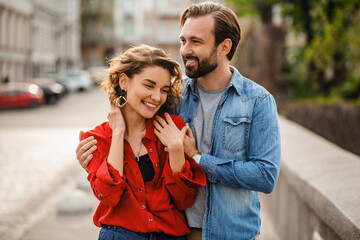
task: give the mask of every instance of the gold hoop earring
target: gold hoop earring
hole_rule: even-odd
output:
[[[116,104],[121,108],[127,103],[127,101],[125,97],[123,96],[121,96],[115,100]]]

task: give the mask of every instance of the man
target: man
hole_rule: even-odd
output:
[[[187,77],[183,90],[183,98],[177,108],[177,112],[191,128],[185,143],[185,152],[196,160],[208,176],[206,188],[200,189],[195,203],[186,212],[188,224],[192,231],[188,239],[245,239],[257,239],[260,232],[260,205],[258,192],[271,193],[276,183],[280,167],[280,137],[276,104],[272,96],[262,87],[244,77],[233,67],[229,65],[240,39],[240,26],[236,15],[228,8],[218,3],[207,2],[189,6],[181,15],[181,46],[180,50],[183,60]],[[79,161],[85,168],[91,159],[91,154],[96,148],[92,139],[86,139],[81,142],[76,150]]]

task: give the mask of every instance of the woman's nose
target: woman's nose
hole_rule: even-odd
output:
[[[161,95],[160,91],[156,90],[156,92],[155,90],[151,96],[152,99],[156,101],[160,101],[160,93]]]

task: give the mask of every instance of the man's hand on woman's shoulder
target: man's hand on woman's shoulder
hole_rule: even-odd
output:
[[[93,157],[93,152],[96,151],[97,147],[96,145],[97,143],[96,139],[92,136],[82,140],[84,133],[83,131],[80,131],[79,136],[79,141],[80,141],[76,149],[76,151],[77,159],[80,165],[86,170],[89,163]]]

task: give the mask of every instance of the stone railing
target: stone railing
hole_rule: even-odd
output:
[[[280,125],[282,141],[282,161],[279,179],[274,192],[268,195],[261,194],[262,205],[273,227],[280,239],[293,240],[301,239],[310,240],[360,239],[360,157],[346,151],[302,127],[284,118],[280,118]]]

